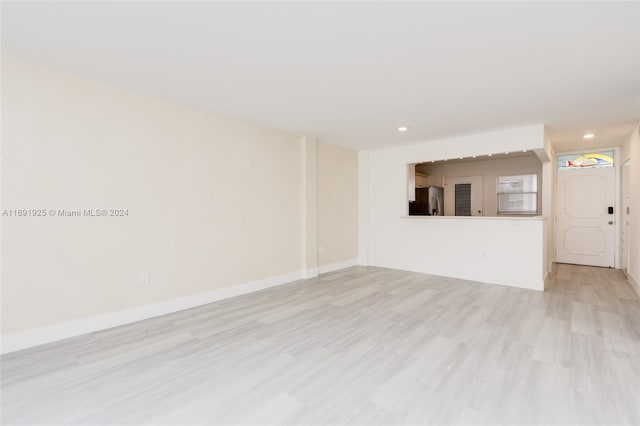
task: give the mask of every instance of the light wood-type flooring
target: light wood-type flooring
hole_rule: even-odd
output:
[[[1,360],[2,424],[128,425],[139,424],[293,425],[524,424],[551,425],[640,424],[640,301],[620,271],[558,264],[549,290],[540,292],[375,267],[355,267],[168,315],[3,356]]]

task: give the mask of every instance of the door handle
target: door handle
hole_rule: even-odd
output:
[[[609,208],[608,206],[608,214],[614,214],[614,209],[611,205]]]
[[[615,223],[613,221],[609,221],[608,223],[609,225],[613,225]]]

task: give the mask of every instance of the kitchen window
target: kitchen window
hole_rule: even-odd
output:
[[[527,174],[525,175],[499,176],[497,184],[497,193],[498,214],[537,214],[537,174]]]

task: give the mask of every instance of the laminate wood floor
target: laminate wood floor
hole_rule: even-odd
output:
[[[7,355],[1,357],[2,423],[86,425],[117,424],[285,424],[289,425],[512,424],[562,425],[640,424],[640,301],[620,271],[558,264],[550,289],[545,293],[381,268],[357,267],[172,314]]]

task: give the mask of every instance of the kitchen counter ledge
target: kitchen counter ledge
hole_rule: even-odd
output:
[[[483,219],[488,220],[529,220],[543,220],[547,219],[543,216],[477,216],[439,216],[417,215],[405,215],[401,218],[414,219],[443,219],[466,220],[479,220]]]

